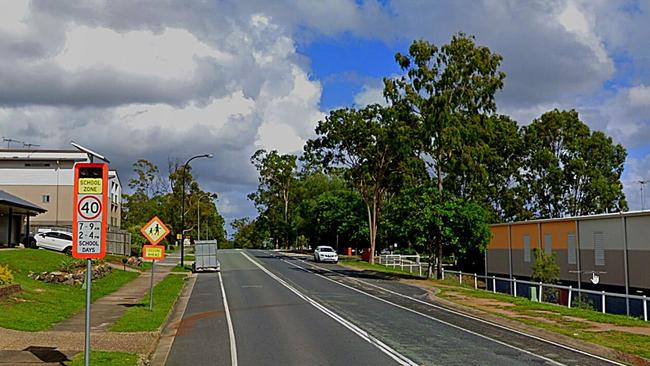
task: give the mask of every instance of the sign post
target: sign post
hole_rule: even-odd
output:
[[[87,267],[85,283],[86,291],[85,336],[84,359],[85,365],[89,366],[90,338],[90,314],[92,278],[92,260],[105,257],[107,218],[106,207],[108,202],[107,195],[108,166],[104,163],[76,163],[74,167],[73,222],[73,247],[72,253],[73,257],[87,260]]]
[[[152,269],[150,283],[150,300],[149,309],[152,310],[153,306],[153,283],[154,277],[155,261],[164,259],[165,255],[164,246],[156,245],[161,241],[171,232],[166,225],[156,216],[141,228],[141,232],[152,245],[143,245],[142,252],[143,259],[148,260],[152,260]]]

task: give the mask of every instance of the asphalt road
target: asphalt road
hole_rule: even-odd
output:
[[[236,350],[232,350],[218,277],[213,274],[200,274],[189,302],[182,325],[172,347],[167,365],[226,365],[231,363],[231,355],[235,354],[238,365],[543,365],[612,365],[606,361],[483,322],[427,303],[424,291],[398,282],[369,276],[334,265],[314,264],[300,258],[283,256],[275,252],[224,250],[220,252],[223,282],[232,321]]]

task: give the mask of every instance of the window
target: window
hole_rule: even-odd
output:
[[[50,195],[42,195],[42,203],[49,203],[50,201]]]
[[[551,255],[552,253],[552,236],[550,233],[546,233],[545,235],[544,233],[544,248],[545,252],[547,255]]]
[[[598,266],[605,266],[604,240],[604,232],[593,232],[594,255],[594,264]]]
[[[576,237],[574,233],[569,233],[567,236],[567,258],[568,264],[575,264],[577,263],[576,258],[577,260],[576,249]]]
[[[44,235],[47,237],[53,238],[57,238],[58,240],[59,236],[59,233],[55,232],[48,232]]]
[[[60,238],[61,239],[65,240],[72,241],[72,237],[70,235],[64,234],[59,234]]]
[[[526,233],[523,237],[524,251],[524,262],[531,262],[531,256],[530,239],[530,235]]]

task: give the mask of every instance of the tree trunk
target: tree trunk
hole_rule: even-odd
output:
[[[434,253],[433,248],[433,244],[429,246],[428,260],[427,273],[427,278],[432,278],[433,273]]]
[[[436,274],[437,279],[442,279],[442,259],[443,255],[442,244],[442,240],[439,236],[436,240],[437,261],[437,265]]]
[[[372,208],[368,203],[367,205],[369,228],[370,249],[371,253],[370,254],[369,263],[374,264],[374,254],[376,235],[376,203],[373,203]]]

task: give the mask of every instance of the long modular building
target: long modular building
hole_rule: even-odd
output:
[[[567,218],[536,220],[492,225],[492,238],[488,247],[486,258],[486,267],[489,275],[521,279],[530,279],[535,258],[534,249],[543,250],[547,253],[555,253],[557,263],[560,268],[560,279],[563,284],[577,286],[579,281],[583,288],[634,294],[650,295],[650,211],[641,211]],[[598,278],[597,284],[591,283],[594,277]]]

